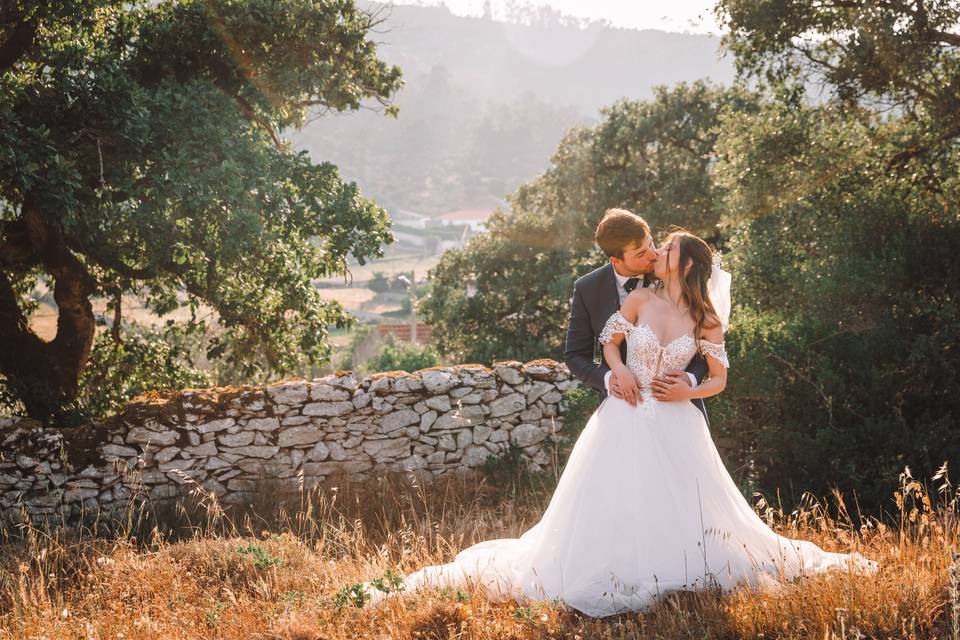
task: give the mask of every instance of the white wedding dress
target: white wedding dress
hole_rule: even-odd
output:
[[[721,461],[701,412],[689,401],[658,402],[645,389],[643,401],[635,407],[620,399],[608,396],[590,418],[574,446],[555,491],[541,519],[518,538],[488,539],[459,552],[451,563],[424,567],[403,579],[404,592],[427,586],[463,587],[469,583],[480,584],[490,600],[558,600],[592,617],[645,610],[664,592],[713,586],[727,590],[742,582],[755,587],[778,589],[780,581],[833,568],[872,574],[878,564],[859,555],[827,552],[811,542],[786,538],[770,529],[745,500]],[[631,325],[618,311],[608,320],[600,339],[607,343],[615,332],[627,334],[627,366],[638,375],[641,387],[648,387],[655,375],[663,371],[685,369],[697,349],[692,335],[682,335],[663,347],[648,324]],[[701,350],[728,366],[724,345],[701,341]],[[374,605],[387,596],[364,583]]]

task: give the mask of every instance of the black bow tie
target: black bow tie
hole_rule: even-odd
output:
[[[630,292],[636,288],[638,284],[640,279],[636,277],[631,277],[624,282],[623,287],[625,291]]]

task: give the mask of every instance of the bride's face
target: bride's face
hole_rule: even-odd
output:
[[[679,242],[677,238],[673,238],[660,247],[658,257],[654,267],[654,273],[659,279],[664,280],[671,274],[678,270],[680,254],[679,247]]]

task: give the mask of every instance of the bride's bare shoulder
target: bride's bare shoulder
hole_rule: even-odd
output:
[[[646,301],[655,296],[654,289],[652,288],[647,288],[637,287],[627,295],[627,300],[632,299],[642,302]]]
[[[714,318],[712,325],[709,321],[704,323],[701,333],[701,339],[718,344],[722,344],[724,340],[722,328],[719,320]]]
[[[634,310],[641,308],[645,304],[654,296],[652,290],[640,287],[636,288],[627,295],[622,306],[622,307]]]

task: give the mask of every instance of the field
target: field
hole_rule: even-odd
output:
[[[0,545],[0,639],[50,638],[144,639],[161,638],[279,638],[293,640],[365,638],[495,639],[758,638],[957,638],[957,582],[960,561],[950,565],[958,540],[956,493],[948,486],[937,496],[927,495],[918,483],[904,476],[895,498],[902,507],[899,523],[882,524],[868,518],[858,532],[842,508],[838,517],[827,516],[826,503],[812,500],[792,515],[766,506],[759,511],[780,533],[812,540],[833,551],[858,550],[881,563],[880,573],[870,578],[841,574],[805,578],[772,595],[742,589],[725,595],[705,591],[668,594],[650,611],[594,620],[558,604],[489,602],[475,589],[433,589],[390,600],[373,610],[360,606],[354,591],[362,581],[404,574],[422,566],[450,560],[457,550],[482,539],[517,536],[538,520],[557,481],[554,473],[533,475],[501,461],[478,476],[454,476],[424,484],[411,475],[384,478],[368,489],[344,481],[300,495],[297,503],[278,508],[267,495],[245,515],[226,516],[212,497],[196,493],[194,505],[175,514],[182,526],[176,530],[158,527],[141,511],[124,530],[107,538],[24,529]]]
[[[339,301],[347,311],[358,316],[362,320],[371,320],[386,312],[399,309],[399,304],[396,300],[397,296],[383,296],[379,297],[364,285],[377,272],[382,272],[389,277],[398,274],[414,271],[419,282],[425,281],[428,272],[439,260],[439,256],[407,255],[395,255],[361,265],[354,264],[349,267],[351,274],[346,277],[331,278],[317,281],[323,298]],[[154,327],[163,324],[167,319],[184,320],[189,319],[189,307],[185,306],[161,317],[157,316],[144,307],[142,300],[132,295],[125,295],[122,302],[123,319]],[[57,312],[51,293],[30,318],[30,326],[37,335],[45,340],[51,340],[56,336]],[[91,301],[95,315],[105,315],[112,319],[112,313],[107,313],[107,299],[94,297]],[[209,306],[201,305],[198,309],[198,316],[216,315]],[[98,326],[97,331],[107,331],[106,327]]]
[[[389,254],[383,258],[360,265],[352,262],[348,267],[350,274],[346,278],[341,276],[324,279],[320,281],[329,285],[354,286],[369,280],[375,272],[382,272],[389,277],[398,274],[415,271],[417,281],[423,281],[427,277],[427,272],[439,262],[441,256],[430,256],[410,254],[399,254],[393,255]]]

